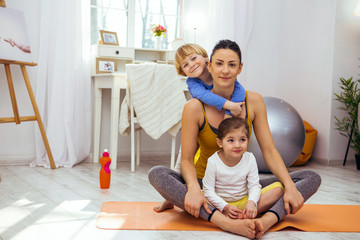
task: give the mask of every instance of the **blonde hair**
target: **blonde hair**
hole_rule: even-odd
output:
[[[203,56],[204,58],[208,58],[208,55],[205,49],[200,46],[200,45],[192,43],[187,44],[183,45],[177,49],[175,56],[175,67],[177,71],[178,74],[182,76],[186,76],[186,75],[183,71],[181,66],[181,62],[188,56],[192,54],[197,54]]]

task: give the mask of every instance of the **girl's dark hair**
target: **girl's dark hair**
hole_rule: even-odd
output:
[[[241,65],[242,57],[242,56],[240,48],[236,42],[227,39],[225,40],[220,40],[214,47],[210,58],[210,62],[212,61],[212,57],[217,50],[222,49],[228,49],[232,50],[237,53],[238,57],[239,57],[240,63]]]
[[[218,137],[221,141],[230,131],[242,128],[244,128],[244,130],[245,134],[248,139],[250,138],[249,133],[249,126],[246,119],[236,118],[238,117],[234,117],[230,118],[227,118],[223,120],[220,124],[218,128],[217,135],[217,139]]]

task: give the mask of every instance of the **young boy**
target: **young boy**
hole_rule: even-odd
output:
[[[211,204],[220,211],[227,216],[234,219],[238,218],[242,219],[247,218],[251,219],[255,218],[258,214],[268,210],[283,194],[283,187],[280,182],[276,182],[262,189],[259,180],[257,164],[254,155],[246,151],[249,139],[249,127],[245,119],[233,117],[225,119],[219,125],[216,142],[221,149],[212,155],[208,160],[206,171],[203,180],[203,187],[204,195]]]
[[[235,90],[230,101],[211,92],[212,86],[212,77],[207,67],[208,59],[208,55],[205,49],[196,44],[186,44],[178,48],[175,57],[175,66],[179,75],[188,77],[186,82],[190,93],[193,98],[196,98],[209,105],[216,107],[220,112],[224,107],[227,115],[239,116],[241,112],[241,106],[244,105],[246,93],[245,90],[237,80],[235,83]]]

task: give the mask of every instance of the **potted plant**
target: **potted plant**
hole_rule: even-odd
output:
[[[360,136],[358,124],[358,105],[360,101],[360,89],[358,88],[358,84],[360,80],[354,80],[353,77],[348,79],[340,78],[340,82],[339,85],[341,90],[340,94],[334,93],[336,100],[342,104],[338,109],[345,111],[346,115],[341,118],[335,116],[335,123],[336,127],[335,130],[338,130],[341,135],[347,137],[349,141],[345,156],[344,163],[345,164],[349,146],[355,151],[355,157],[358,171],[360,168]]]

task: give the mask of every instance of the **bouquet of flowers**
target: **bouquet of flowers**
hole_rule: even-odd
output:
[[[167,29],[161,25],[159,24],[157,25],[153,24],[153,28],[152,26],[151,30],[155,37],[162,36],[162,34],[165,38],[166,37],[165,33],[167,32]]]

